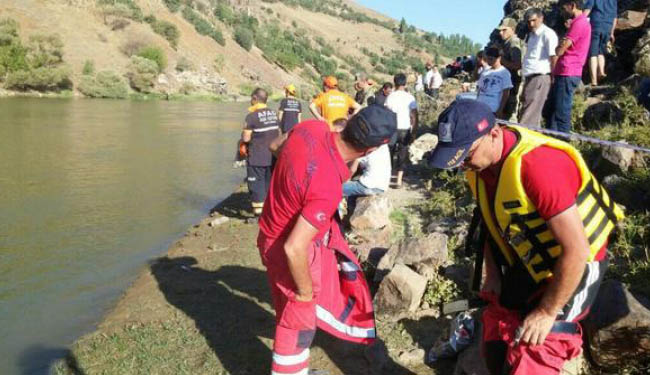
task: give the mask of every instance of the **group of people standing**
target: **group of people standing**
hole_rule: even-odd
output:
[[[571,114],[574,94],[582,79],[584,67],[589,59],[591,85],[595,86],[605,75],[605,55],[609,40],[614,37],[617,9],[616,0],[560,0],[558,4],[567,18],[567,33],[561,39],[551,27],[544,25],[544,12],[538,8],[530,8],[523,17],[529,31],[523,41],[517,37],[518,22],[511,18],[505,18],[498,27],[501,43],[487,48],[479,57],[478,91],[477,99],[489,105],[498,118],[519,122],[527,125],[540,126],[543,117],[549,129],[565,132],[571,131]]]

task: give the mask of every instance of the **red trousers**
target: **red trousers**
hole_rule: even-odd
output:
[[[311,302],[300,302],[295,299],[296,286],[290,273],[283,247],[285,241],[265,239],[261,235],[257,243],[266,268],[276,313],[276,328],[273,351],[272,375],[307,374],[309,365],[309,350],[317,327],[341,339],[364,344],[372,343],[376,335],[372,302],[369,289],[357,260],[349,248],[335,226],[326,240],[313,241],[308,250],[314,298]]]

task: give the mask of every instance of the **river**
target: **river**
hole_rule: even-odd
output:
[[[150,259],[159,255],[192,224],[197,222],[221,199],[225,198],[243,178],[245,170],[232,168],[232,161],[246,108],[246,104],[221,104],[205,102],[187,102],[35,99],[9,98],[0,101],[0,304],[0,374],[46,374],[52,361],[61,356],[74,339],[91,330]]]

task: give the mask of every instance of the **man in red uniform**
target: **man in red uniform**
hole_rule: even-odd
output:
[[[478,202],[486,242],[478,245],[484,248],[486,275],[480,295],[490,303],[483,313],[483,356],[491,374],[559,374],[564,362],[580,354],[582,341],[579,320],[586,316],[595,297],[607,267],[606,247],[609,234],[623,214],[591,173],[578,151],[567,143],[518,126],[495,126],[495,118],[488,105],[472,100],[458,100],[441,114],[439,120],[439,144],[429,160],[434,167],[445,168],[464,166],[470,187]]]
[[[342,199],[342,184],[351,177],[346,164],[389,142],[396,129],[396,116],[383,107],[371,105],[350,119],[342,133],[332,132],[326,122],[314,120],[306,121],[294,127],[280,152],[271,182],[270,190],[259,224],[258,248],[267,271],[276,313],[276,330],[273,350],[272,375],[308,374],[309,349],[317,327],[339,338],[357,343],[372,344],[376,336],[371,296],[358,261],[349,248],[339,229],[336,219],[337,208]]]

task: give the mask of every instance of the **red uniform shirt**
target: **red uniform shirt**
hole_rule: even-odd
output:
[[[303,216],[308,222],[319,230],[318,238],[328,230],[333,216],[342,198],[342,183],[350,178],[349,170],[337,149],[334,140],[335,134],[330,131],[327,123],[315,120],[309,120],[296,125],[291,132],[285,144],[275,167],[267,199],[259,222],[260,233],[269,238],[278,238],[289,234],[299,215]]]
[[[526,193],[537,209],[541,217],[546,221],[559,214],[575,204],[582,181],[578,167],[571,157],[563,151],[551,147],[541,146],[524,155],[522,159],[522,169],[521,173],[524,187]],[[517,140],[516,134],[510,130],[504,129],[503,141],[504,145],[500,163],[481,172],[480,177],[484,180],[490,201],[494,201],[499,174],[504,161],[514,146]],[[594,260],[602,260],[605,254],[606,243]]]

